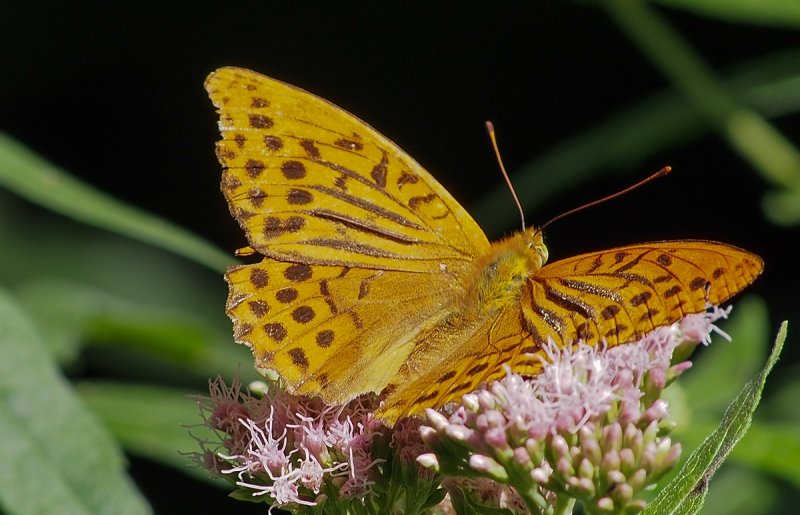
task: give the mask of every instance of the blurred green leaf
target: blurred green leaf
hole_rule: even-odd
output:
[[[169,362],[203,379],[221,374],[230,377],[241,367],[246,371],[246,380],[255,379],[249,350],[233,342],[227,324],[224,332],[191,314],[180,310],[133,303],[94,288],[70,281],[56,280],[41,280],[26,283],[19,288],[19,297],[40,326],[43,334],[54,352],[65,362],[71,361],[87,342],[102,342],[115,348],[112,363],[120,363],[119,347],[124,347],[152,357]],[[129,367],[131,363],[126,362],[121,365]]]
[[[660,514],[696,513],[702,508],[708,489],[708,484],[715,472],[748,430],[755,410],[759,403],[766,379],[780,356],[787,333],[787,323],[783,322],[779,331],[771,354],[762,371],[745,386],[726,411],[718,427],[689,458],[674,479],[661,491],[656,499],[646,507],[645,514]]]
[[[489,506],[481,502],[473,492],[468,491],[461,489],[450,489],[448,492],[455,512],[460,515],[514,515],[513,511],[507,508],[500,508]]]
[[[739,442],[729,458],[730,462],[780,478],[800,488],[800,440],[798,436],[798,429],[796,425],[771,423],[756,420],[749,429],[747,435]],[[709,434],[714,428],[712,424],[704,423],[693,424],[692,428],[696,435]]]
[[[800,218],[800,191],[796,190],[789,190],[787,191],[775,191],[769,192],[764,196],[762,204],[764,212],[774,223],[782,225],[791,225],[796,223]]]
[[[530,161],[512,174],[512,181],[528,211],[535,209],[543,202],[607,169],[632,169],[654,154],[696,139],[710,130],[699,112],[678,92],[664,91],[638,102],[586,131],[564,141]],[[775,117],[800,110],[800,52],[794,50],[779,54],[769,55],[731,70],[723,83],[726,90],[766,116]],[[487,232],[496,234],[506,229],[519,218],[517,213],[512,210],[507,187],[503,185],[493,189],[471,209]]]
[[[222,275],[163,250],[144,243],[106,232],[27,205],[10,193],[0,189],[0,246],[3,250],[0,282],[13,288],[28,281],[46,279],[62,279],[97,288],[112,295],[149,305],[153,308],[164,307],[191,310],[195,315],[207,318],[210,322],[228,325],[222,308],[227,290]]]
[[[0,293],[0,385],[3,401],[0,406],[0,506],[5,513],[34,514],[149,513],[148,506],[124,471],[125,464],[120,451],[105,430],[82,404],[58,371],[26,315],[5,292]]]
[[[192,436],[201,440],[210,440],[213,436],[210,429],[202,425],[198,409],[190,395],[201,394],[208,395],[208,392],[190,392],[166,387],[134,385],[106,382],[85,382],[77,385],[77,390],[86,405],[102,420],[104,424],[129,452],[163,464],[200,479],[209,480],[208,473],[186,454],[201,452],[201,447]]]
[[[679,9],[683,9],[696,14],[713,17],[732,22],[747,24],[795,28],[800,28],[800,3],[796,0],[657,0],[659,4]]]
[[[800,399],[800,365],[793,363],[792,366],[783,368],[781,377],[777,383],[774,381],[771,382],[772,388],[770,392],[770,396],[762,406],[761,413],[764,417],[770,420],[777,420],[783,422],[796,424],[800,429],[800,410],[798,410],[798,399]]]
[[[753,471],[738,467],[726,467],[717,474],[714,479],[714,487],[710,489],[702,511],[703,515],[727,515],[734,514],[763,515],[778,513],[773,510],[780,497],[781,492],[778,487],[764,476]]]
[[[695,419],[707,420],[712,419],[717,420],[719,415],[730,401],[747,381],[756,372],[766,356],[769,336],[769,319],[767,306],[758,296],[747,295],[736,302],[729,321],[719,324],[726,333],[733,335],[732,343],[717,335],[711,345],[702,349],[697,358],[693,358],[693,368],[681,378],[679,383],[688,401],[690,411]],[[696,427],[692,424],[682,429],[694,432]]]
[[[154,215],[128,205],[80,181],[36,154],[6,134],[0,132],[0,184],[32,202],[82,222],[152,244],[218,271],[224,271],[231,260],[228,256],[197,236],[180,227]]]
[[[691,46],[667,20],[641,0],[609,0],[600,4],[621,29],[674,86],[690,100],[706,122],[712,125],[720,135],[727,139],[729,146],[734,150],[768,181],[775,185],[780,191],[784,189],[796,196],[800,195],[800,150],[760,114],[729,93],[711,69]],[[787,221],[788,213],[784,213],[782,220]]]

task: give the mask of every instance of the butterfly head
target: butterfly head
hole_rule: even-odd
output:
[[[475,281],[470,291],[474,299],[475,309],[478,313],[487,313],[506,308],[517,302],[525,284],[540,270],[547,260],[548,252],[543,240],[541,230],[529,228],[524,231],[518,232],[504,239],[493,243],[490,252],[476,262]]]
[[[531,263],[531,267],[534,271],[540,269],[548,261],[548,250],[543,241],[543,234],[541,229],[533,227],[529,227],[521,234],[526,253]]]

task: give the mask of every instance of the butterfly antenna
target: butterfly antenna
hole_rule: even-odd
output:
[[[538,230],[542,230],[554,222],[576,213],[626,194],[656,179],[664,176],[671,172],[672,168],[670,166],[666,166],[648,177],[640,181],[635,184],[615,193],[585,204],[560,214],[544,223]]]
[[[516,205],[519,211],[522,227],[522,231],[524,232],[526,228],[523,209],[514,189],[509,177],[504,167],[496,140],[495,130],[491,121],[486,121],[486,127],[489,134],[490,140],[495,153],[498,164]]]

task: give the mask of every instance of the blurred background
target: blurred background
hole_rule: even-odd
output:
[[[30,465],[30,456],[57,476],[70,451],[123,473],[109,492],[134,497],[157,512],[264,513],[265,506],[233,502],[181,453],[198,450],[182,426],[201,422],[187,394],[203,392],[212,375],[254,377],[248,351],[233,344],[224,311],[226,289],[221,272],[235,249],[246,244],[219,191],[220,168],[214,155],[217,117],[202,87],[207,73],[226,64],[247,67],[306,89],[353,113],[389,137],[427,168],[475,217],[492,239],[518,229],[519,220],[489,145],[483,121],[494,121],[502,153],[530,224],[540,224],[563,211],[622,188],[669,164],[674,173],[620,199],[553,224],[546,233],[551,260],[613,246],[661,239],[704,238],[732,243],[762,255],[766,273],[738,300],[726,330],[735,338],[731,345],[718,338],[676,393],[675,407],[687,423],[677,437],[690,448],[712,430],[741,385],[760,368],[780,321],[790,319],[789,345],[770,381],[753,429],[711,484],[706,513],[781,513],[797,503],[800,484],[800,435],[798,351],[791,343],[800,287],[800,8],[794,0],[610,0],[606,2],[334,2],[311,5],[289,2],[14,3],[4,6],[0,27],[0,313],[8,321],[0,332],[5,390],[25,391],[33,413],[23,422],[0,410],[1,472],[27,501],[45,488],[42,470]],[[97,419],[98,440],[59,430],[57,417]],[[12,469],[15,441],[31,470]],[[0,492],[0,511],[25,505]]]

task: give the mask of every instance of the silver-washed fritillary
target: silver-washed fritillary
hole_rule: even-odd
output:
[[[204,84],[220,115],[217,155],[224,169],[221,187],[232,213],[246,234],[251,250],[265,256],[260,263],[231,267],[225,275],[230,287],[227,312],[233,320],[235,339],[251,347],[257,367],[276,370],[291,393],[317,395],[329,403],[342,403],[364,392],[383,392],[386,399],[376,415],[391,425],[398,418],[457,399],[483,383],[503,376],[503,364],[522,374],[536,374],[541,362],[536,355],[548,337],[565,346],[578,339],[615,345],[634,340],[653,329],[725,301],[754,281],[764,268],[760,257],[730,245],[708,241],[681,240],[639,244],[585,254],[545,265],[547,254],[541,232],[533,227],[491,244],[473,219],[429,173],[388,139],[349,113],[300,89],[248,70],[228,67],[212,73]]]

